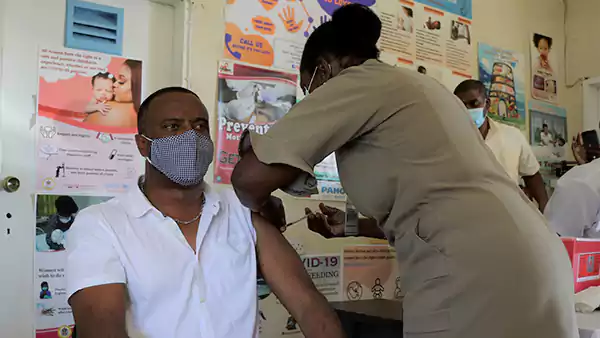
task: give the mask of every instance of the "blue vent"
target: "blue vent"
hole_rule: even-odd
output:
[[[122,55],[123,26],[124,18],[124,9],[75,0],[67,0],[66,27],[65,47],[118,55]]]

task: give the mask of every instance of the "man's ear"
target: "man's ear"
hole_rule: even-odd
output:
[[[138,150],[143,157],[149,157],[150,155],[150,141],[149,141],[144,137],[139,134],[135,134],[135,140]]]
[[[489,98],[486,98],[485,103],[484,110],[486,117],[491,105],[491,102]]]

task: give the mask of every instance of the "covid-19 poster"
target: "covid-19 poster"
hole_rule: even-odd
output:
[[[39,52],[39,80],[36,133],[36,190],[45,193],[83,193],[97,195],[112,195],[124,192],[138,180],[143,164],[133,137],[137,132],[137,113],[141,100],[142,74],[142,61],[80,50],[42,48]]]

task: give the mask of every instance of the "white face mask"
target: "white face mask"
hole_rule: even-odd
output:
[[[67,217],[59,216],[59,221],[63,223],[68,223],[72,220],[72,216]]]

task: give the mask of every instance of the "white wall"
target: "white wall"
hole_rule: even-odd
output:
[[[0,337],[33,337],[33,273],[34,229],[35,220],[32,195],[33,191],[34,166],[33,129],[35,110],[35,97],[37,89],[37,55],[39,46],[62,47],[64,38],[65,0],[0,0],[0,47],[3,51],[0,62],[0,132],[1,150],[4,160],[0,169],[0,177],[11,175],[20,178],[22,186],[18,192],[11,194],[0,192],[0,300]],[[125,8],[124,55],[144,61],[144,95],[161,87],[181,84],[182,50],[181,36],[174,35],[183,33],[181,15],[172,7],[141,0],[96,0],[95,2]],[[13,215],[10,219],[6,217],[7,212]]]
[[[583,111],[582,100],[582,87],[578,80],[585,77],[591,78],[600,76],[600,45],[596,42],[594,33],[597,31],[598,15],[600,12],[600,1],[576,0],[566,0],[567,6],[567,55],[568,75],[567,84],[577,83],[568,93],[568,108],[576,115],[582,115]],[[588,128],[598,128],[598,120],[585,127]],[[573,119],[572,123],[578,123],[577,127],[581,128],[582,120]]]

